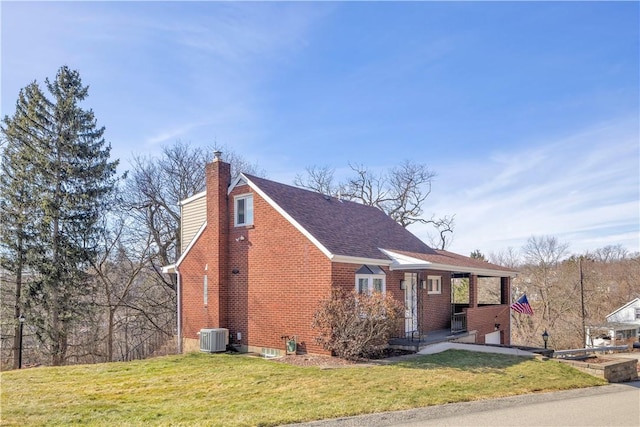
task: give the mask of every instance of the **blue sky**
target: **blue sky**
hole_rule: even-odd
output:
[[[179,139],[201,147],[221,143],[262,167],[270,178],[288,184],[310,164],[335,168],[337,177],[347,176],[349,161],[382,171],[408,159],[429,165],[438,174],[425,208],[426,216],[455,214],[457,227],[450,250],[466,255],[476,248],[487,254],[522,246],[530,236],[551,235],[569,244],[573,253],[619,243],[631,251],[640,251],[640,135],[639,2],[257,2],[1,2],[1,115],[12,114],[19,89],[31,82],[53,77],[61,64],[79,70],[90,91],[86,106],[93,109],[124,169],[133,155],[153,155]],[[410,230],[427,242],[429,227],[411,226]]]

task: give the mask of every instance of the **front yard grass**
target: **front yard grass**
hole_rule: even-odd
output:
[[[323,419],[530,393],[601,385],[607,383],[558,362],[494,354],[450,350],[439,354],[421,356],[390,365],[328,369],[294,366],[263,359],[238,355],[195,353],[130,362],[60,367],[42,367],[2,373],[1,392],[1,424],[9,426],[47,425],[98,425],[121,426],[147,425],[268,426]]]

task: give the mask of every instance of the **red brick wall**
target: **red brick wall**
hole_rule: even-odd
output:
[[[323,349],[315,343],[315,332],[311,329],[312,317],[320,299],[329,295],[331,280],[331,262],[320,250],[264,200],[260,195],[253,192],[254,226],[235,228],[231,219],[229,234],[229,270],[238,269],[238,274],[231,274],[228,291],[227,325],[235,341],[238,331],[243,335],[239,344],[285,350],[282,335],[297,336],[299,352],[324,353]],[[233,196],[252,192],[249,186],[240,186],[230,194],[230,219],[234,214]],[[242,236],[245,240],[237,240]]]
[[[312,317],[320,299],[329,295],[331,280],[331,262],[319,249],[256,193],[253,193],[254,225],[245,227],[234,227],[234,195],[252,192],[249,186],[237,187],[227,198],[224,177],[226,171],[222,171],[222,180],[218,179],[218,164],[214,163],[207,166],[208,213],[206,230],[193,246],[179,267],[181,277],[183,338],[197,339],[199,330],[203,328],[224,327],[230,329],[230,341],[247,346],[285,349],[282,335],[297,336],[300,352],[326,353],[315,341],[315,332],[311,329]],[[208,305],[204,306],[203,283],[205,271],[208,277]],[[211,188],[219,190],[224,197],[217,199]],[[241,332],[241,341],[237,340],[237,332]],[[225,219],[218,211],[226,212]]]
[[[181,312],[182,328],[183,337],[187,338],[198,339],[197,333],[200,329],[218,326],[209,315],[209,307],[204,305],[203,282],[205,273],[204,268],[206,264],[206,240],[202,235],[192,247],[188,257],[180,264],[179,268],[181,283],[180,287],[181,291],[182,308]],[[211,303],[211,294],[208,302]]]
[[[418,320],[421,332],[450,328],[451,306],[450,302],[451,286],[450,272],[438,271],[423,271],[418,274],[418,287],[417,291],[418,305]],[[355,289],[355,272],[360,268],[362,264],[344,264],[334,263],[333,268],[332,283],[337,286],[350,291]],[[405,271],[390,271],[387,267],[379,266],[386,272],[386,293],[404,305],[405,291],[400,288],[400,280],[404,279]],[[421,288],[421,280],[426,280],[428,275],[441,276],[442,282],[442,294],[428,294],[427,290]],[[404,335],[404,320],[400,326],[399,334]]]
[[[478,343],[485,344],[484,335],[494,332],[494,324],[499,322],[501,334],[501,344],[510,345],[510,327],[509,320],[510,312],[509,305],[491,305],[489,306],[483,306],[475,308],[471,308],[465,309],[467,316],[467,330],[471,331],[478,330],[477,339]]]
[[[421,280],[427,280],[427,276],[440,276],[442,285],[441,294],[428,294],[428,289],[419,289],[418,294],[421,299],[422,305],[422,316],[419,322],[421,332],[427,332],[449,328],[451,320],[451,276],[450,272],[430,270],[424,270],[419,275],[419,285]],[[418,305],[420,309],[420,302]]]

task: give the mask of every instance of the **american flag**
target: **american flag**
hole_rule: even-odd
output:
[[[523,294],[517,301],[510,306],[514,311],[525,314],[529,315],[533,315],[533,311],[530,305],[526,296],[526,294]]]

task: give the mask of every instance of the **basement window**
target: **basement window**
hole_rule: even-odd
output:
[[[235,207],[234,224],[236,227],[253,225],[253,199],[252,194],[243,194],[235,197]]]

